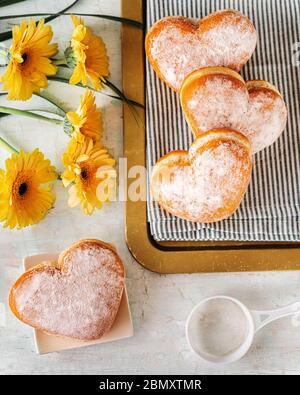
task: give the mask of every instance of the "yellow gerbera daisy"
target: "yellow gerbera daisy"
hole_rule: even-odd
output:
[[[16,227],[19,229],[35,224],[44,218],[49,209],[52,208],[55,201],[55,197],[51,191],[52,187],[49,183],[57,179],[57,175],[53,166],[51,166],[50,161],[45,159],[43,154],[37,149],[30,153],[26,153],[22,151],[18,154],[13,154],[10,158],[6,160],[6,171],[0,169],[0,222],[4,222],[3,227],[9,227],[12,229]]]
[[[67,49],[66,56],[69,66],[74,67],[74,72],[70,79],[70,83],[75,85],[82,81],[83,86],[88,86],[88,81],[89,79],[96,90],[100,90],[102,87],[101,79],[109,75],[108,63],[108,59],[105,45],[102,39],[94,34],[91,28],[85,26],[83,19],[72,15],[72,19],[75,27],[72,37],[71,44],[71,49]]]
[[[4,89],[8,91],[8,98],[14,100],[28,100],[34,92],[39,92],[41,88],[46,88],[48,84],[46,76],[54,75],[58,69],[51,62],[50,58],[57,53],[57,44],[49,44],[53,35],[51,27],[44,25],[44,19],[40,20],[37,25],[33,19],[30,19],[28,26],[24,19],[20,25],[13,28],[13,42],[9,52],[11,58],[6,71],[1,80],[2,80]]]
[[[68,203],[70,207],[76,207],[79,203],[83,211],[86,215],[90,215],[94,212],[95,208],[101,208],[103,202],[112,200],[115,191],[116,173],[114,168],[115,164],[115,160],[110,155],[107,150],[98,143],[94,143],[92,139],[86,138],[82,143],[73,138],[70,142],[65,153],[63,155],[62,160],[66,169],[62,176],[63,185],[67,187],[73,184],[69,190],[69,199]]]
[[[95,98],[94,94],[90,90],[86,90],[85,94],[81,96],[80,101],[79,107],[76,112],[68,112],[66,116],[68,121],[65,127],[67,133],[70,126],[71,126],[71,132],[73,137],[80,142],[83,142],[85,137],[92,138],[95,143],[100,140],[102,136],[102,121],[101,112],[96,108]]]

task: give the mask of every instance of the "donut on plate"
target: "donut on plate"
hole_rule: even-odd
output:
[[[110,330],[115,320],[120,304],[124,288],[124,266],[114,247],[97,240],[83,240],[74,244],[60,254],[58,262],[45,262],[32,268],[20,276],[10,290],[9,301],[10,308],[16,317],[23,322],[37,329],[42,330],[50,334],[86,341],[99,339]]]

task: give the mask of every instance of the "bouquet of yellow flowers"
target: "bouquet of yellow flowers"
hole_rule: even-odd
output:
[[[141,106],[130,100],[109,80],[109,63],[105,45],[101,37],[95,35],[91,28],[86,25],[81,17],[71,15],[74,27],[69,46],[64,52],[64,59],[56,59],[58,45],[52,42],[53,33],[51,26],[45,24],[44,18],[37,22],[30,18],[28,22],[23,18],[19,26],[14,26],[12,30],[12,43],[9,49],[1,46],[0,51],[1,64],[7,68],[1,77],[2,89],[8,100],[28,100],[34,95],[41,96],[41,91],[47,88],[50,79],[85,87],[85,92],[81,95],[78,110],[71,112],[64,112],[64,116],[59,119],[38,114],[32,111],[0,106],[0,113],[7,115],[19,115],[57,124],[71,138],[61,159],[65,169],[60,176],[38,148],[30,153],[18,151],[0,136],[0,145],[11,152],[11,157],[6,160],[6,168],[0,171],[0,222],[6,227],[19,229],[35,224],[44,218],[55,202],[52,186],[55,180],[61,180],[63,187],[68,188],[70,208],[80,205],[84,214],[90,215],[105,202],[113,200],[116,189],[117,176],[115,166],[115,161],[102,143],[103,128],[101,111],[96,107],[94,91],[100,91],[104,84],[114,92],[108,96],[122,100],[134,110],[134,106]],[[57,75],[61,66],[71,70],[69,80]],[[59,16],[55,14],[48,17],[48,21]],[[105,16],[107,18],[121,21],[121,18]],[[124,22],[134,24],[137,22],[128,20]],[[9,33],[4,33],[6,39]]]

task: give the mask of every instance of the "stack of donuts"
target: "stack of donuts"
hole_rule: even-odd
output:
[[[239,12],[234,10],[224,10],[212,14],[200,20],[193,20],[182,17],[166,17],[153,24],[146,37],[146,53],[150,63],[160,79],[179,95],[184,115],[196,140],[187,151],[173,151],[161,158],[154,166],[151,178],[151,192],[154,199],[163,209],[178,217],[195,222],[210,223],[226,219],[237,210],[247,190],[251,178],[253,155],[274,143],[285,129],[287,118],[287,110],[283,97],[276,87],[266,81],[261,80],[245,81],[239,73],[242,68],[252,56],[257,44],[257,32],[251,21]]]

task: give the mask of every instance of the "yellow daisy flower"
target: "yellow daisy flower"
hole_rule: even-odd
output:
[[[6,160],[6,170],[0,170],[0,222],[4,222],[3,227],[16,228],[20,229],[37,223],[44,218],[47,212],[52,208],[55,201],[55,197],[51,191],[52,187],[51,182],[58,178],[54,166],[51,166],[50,161],[45,159],[43,154],[37,149],[30,153],[26,153],[22,151],[18,154],[12,154],[11,158]]]
[[[67,118],[67,122],[65,126],[65,131],[70,135],[69,131],[71,128],[71,133],[74,138],[80,142],[83,142],[85,137],[91,138],[95,142],[99,141],[102,136],[102,121],[101,112],[96,108],[95,98],[94,94],[90,90],[86,90],[85,94],[81,96],[80,101],[79,107],[76,112],[68,112],[66,116]]]
[[[112,200],[115,192],[116,172],[114,168],[115,164],[115,160],[110,155],[107,150],[98,143],[94,143],[92,139],[86,138],[82,143],[73,138],[70,142],[65,153],[63,155],[62,160],[65,167],[65,171],[62,175],[62,182],[65,187],[71,186],[69,190],[69,199],[68,203],[70,207],[75,207],[80,204],[83,211],[86,215],[91,215],[96,208],[101,208],[103,202]]]
[[[108,58],[105,45],[102,39],[94,34],[91,28],[85,26],[83,19],[75,16],[72,16],[73,23],[75,27],[72,37],[70,48],[66,50],[66,57],[68,65],[72,68],[74,68],[73,74],[70,79],[70,83],[75,85],[81,82],[84,86],[88,86],[89,79],[96,90],[100,90],[102,87],[101,79],[109,75],[108,62]]]
[[[47,76],[56,74],[57,68],[51,62],[50,58],[57,53],[57,44],[50,44],[53,34],[50,26],[45,26],[43,19],[39,21],[37,25],[33,19],[30,19],[28,26],[24,19],[20,25],[13,28],[13,41],[10,50],[10,61],[6,71],[0,80],[2,80],[4,89],[8,91],[8,98],[12,100],[27,100],[35,93],[48,86]]]

